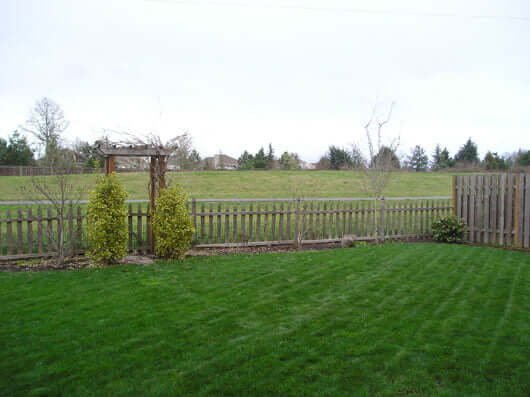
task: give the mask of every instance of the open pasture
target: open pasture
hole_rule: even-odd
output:
[[[190,197],[205,198],[268,198],[279,197],[283,198],[306,197],[367,197],[371,195],[363,187],[364,173],[357,171],[198,171],[194,172],[168,172],[169,183],[180,183]],[[442,172],[430,173],[396,172],[391,179],[386,195],[394,197],[411,196],[447,196],[451,194],[451,174]],[[21,192],[21,187],[30,182],[31,177],[11,177],[0,177],[0,201],[34,199],[34,197],[25,197]],[[129,194],[130,199],[147,199],[148,173],[121,173],[119,177]],[[97,175],[92,174],[72,175],[74,183],[89,188],[94,185]]]

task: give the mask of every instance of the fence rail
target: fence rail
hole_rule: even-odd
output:
[[[189,209],[195,229],[194,244],[198,247],[224,247],[262,245],[331,243],[340,241],[346,234],[357,240],[386,239],[425,239],[431,236],[431,224],[433,219],[449,214],[452,210],[450,197],[399,198],[372,200],[364,198],[334,199],[232,199],[226,200],[194,199],[189,202]],[[54,250],[58,233],[59,218],[50,206],[25,209],[7,210],[5,216],[0,216],[0,257],[30,257],[49,256]],[[141,203],[128,204],[127,220],[128,234],[128,250],[132,253],[149,253],[151,248],[150,217],[148,209]],[[64,223],[64,230],[69,254],[83,252],[86,248],[86,216],[81,207],[67,211]]]

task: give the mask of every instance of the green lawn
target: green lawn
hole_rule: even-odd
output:
[[[306,197],[364,197],[368,195],[363,186],[363,173],[350,171],[201,171],[199,172],[174,172],[168,174],[169,181],[180,183],[191,197],[204,198],[269,198],[273,197],[286,198],[301,196]],[[389,196],[447,196],[451,194],[451,173],[430,173],[396,172],[393,177],[386,193]],[[146,199],[148,178],[147,173],[126,173],[118,175],[125,185],[131,199]],[[21,200],[25,198],[20,192],[22,186],[30,182],[30,177],[0,177],[0,200]],[[97,176],[92,174],[72,176],[81,185],[92,186]]]
[[[63,272],[21,273],[0,273],[0,395],[235,395],[317,395],[328,396],[351,395],[425,395],[528,396],[530,388],[530,254],[487,248],[422,243],[418,244],[392,244],[315,252],[199,257],[175,263]]]

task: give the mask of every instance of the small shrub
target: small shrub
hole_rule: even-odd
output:
[[[117,262],[126,255],[127,251],[128,230],[127,229],[126,218],[127,214],[125,201],[127,194],[125,190],[114,174],[110,174],[99,178],[95,188],[91,193],[88,206],[87,221],[88,223],[87,228],[89,247],[89,255],[94,262],[101,264],[109,264]]]
[[[466,226],[464,221],[454,216],[447,216],[433,221],[432,225],[433,239],[440,242],[455,243],[461,242],[463,240]]]
[[[153,230],[155,238],[155,254],[160,257],[172,259],[182,259],[190,247],[194,230],[187,208],[187,196],[179,185],[175,185],[167,189],[163,189],[156,201],[156,210],[153,219]]]

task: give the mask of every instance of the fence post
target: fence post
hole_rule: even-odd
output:
[[[457,215],[457,190],[457,177],[458,176],[454,175],[452,177],[452,201],[453,207],[452,211],[454,216],[456,217]]]
[[[295,246],[297,249],[300,248],[301,244],[300,231],[300,211],[301,199],[297,197],[296,201],[295,220],[295,236],[294,234],[295,242]]]
[[[513,245],[519,248],[522,244],[521,236],[521,223],[520,223],[522,215],[521,211],[521,207],[523,194],[522,184],[523,180],[522,174],[516,175],[515,184],[514,207],[514,219],[513,223],[514,229],[514,236]]]
[[[384,225],[385,219],[385,200],[384,196],[380,198],[381,203],[380,205],[379,226],[378,230],[379,228],[378,234],[382,242],[383,241],[384,243],[385,237],[385,229]]]
[[[196,212],[197,214],[196,207],[197,203],[196,202],[196,197],[192,198],[192,214],[194,230],[194,240],[197,241],[197,235],[198,237],[197,228],[197,223]]]

